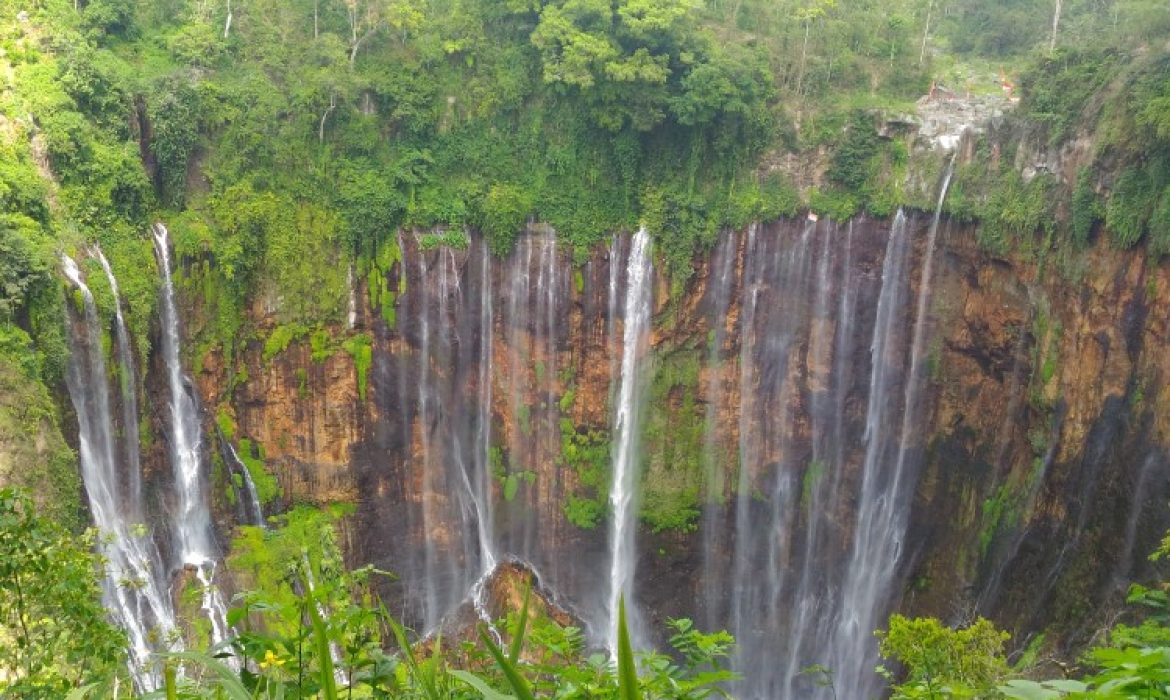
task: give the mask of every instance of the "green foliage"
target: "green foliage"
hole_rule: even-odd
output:
[[[609,435],[603,430],[579,430],[569,418],[562,417],[559,424],[561,435],[561,464],[575,473],[579,487],[576,493],[568,494],[564,509],[567,520],[578,527],[585,529],[593,529],[605,518],[607,505],[611,462]],[[562,398],[560,406],[562,412],[567,412],[571,407],[576,393],[570,388]]]
[[[298,323],[291,323],[275,327],[270,333],[265,341],[262,355],[264,362],[269,362],[278,355],[283,352],[293,343],[308,335],[309,329]]]
[[[1135,246],[1145,233],[1147,224],[1159,194],[1149,173],[1143,169],[1131,168],[1124,171],[1114,184],[1106,208],[1106,224],[1111,236],[1112,243],[1118,248],[1127,249]]]
[[[761,202],[759,215],[762,221],[770,221],[785,217],[795,217],[800,208],[801,204],[799,192],[793,187],[778,176],[773,175],[766,179],[761,188]]]
[[[369,376],[373,356],[372,339],[368,334],[359,334],[346,339],[342,344],[342,348],[353,358],[359,396],[360,400],[365,401],[367,397]]]
[[[1083,168],[1078,171],[1076,183],[1070,202],[1071,212],[1070,230],[1072,239],[1075,245],[1082,247],[1086,246],[1090,240],[1095,226],[1104,219],[1105,211],[1094,189],[1092,172],[1087,168]]]
[[[198,142],[202,108],[200,95],[194,84],[186,77],[174,76],[161,82],[151,93],[149,108],[152,132],[151,149],[158,163],[160,184],[164,200],[173,205],[180,205],[185,199],[188,162]]]
[[[0,631],[0,693],[7,697],[56,699],[79,686],[104,681],[121,672],[126,638],[107,621],[107,615],[99,601],[98,560],[89,551],[94,535],[79,539],[38,514],[30,498],[11,489],[0,489]]]
[[[381,605],[373,593],[372,578],[386,574],[368,567],[348,572],[342,565],[335,527],[347,511],[339,507],[326,511],[300,507],[276,519],[273,529],[242,528],[233,543],[229,564],[253,590],[238,595],[228,620],[239,632],[230,645],[243,666],[237,673],[207,654],[187,652],[170,656],[189,667],[205,667],[211,674],[167,675],[174,694],[187,698],[388,697],[415,699],[469,698],[580,697],[616,700],[633,697],[699,700],[721,693],[718,686],[735,678],[722,668],[734,642],[726,632],[700,633],[689,620],[670,620],[671,642],[679,660],[657,653],[635,653],[630,646],[623,613],[619,619],[619,636],[625,638],[617,671],[600,654],[587,655],[582,630],[557,624],[525,592],[522,607],[494,625],[497,636],[481,626],[478,642],[468,641],[458,648],[458,657],[445,652],[441,637],[412,649],[407,631]],[[402,654],[387,655],[388,637],[393,637]],[[461,668],[451,668],[449,658],[461,659]]]
[[[46,240],[38,223],[21,214],[0,214],[0,320],[12,320],[38,288],[43,289],[50,281]]]
[[[529,194],[519,187],[503,183],[492,184],[483,200],[481,228],[493,252],[498,255],[505,255],[510,252],[514,245],[516,237],[522,229],[529,214],[533,209],[533,202]]]
[[[259,444],[255,444],[247,438],[240,438],[238,452],[240,460],[248,471],[257,492],[257,497],[262,504],[268,504],[281,495],[281,488],[275,476],[270,473],[264,463],[263,451]]]
[[[1150,218],[1148,227],[1149,231],[1149,249],[1152,254],[1158,257],[1164,257],[1170,254],[1170,184],[1163,191]]]
[[[809,207],[812,211],[836,221],[846,221],[858,211],[860,204],[856,194],[836,189],[822,190],[814,188],[809,194]]]
[[[994,174],[985,201],[980,208],[981,223],[978,234],[978,240],[982,248],[999,253],[1005,253],[1012,250],[1013,246],[1029,244],[1033,235],[1042,230],[1050,231],[1053,224],[1052,210],[1053,204],[1051,194],[1054,186],[1053,177],[1046,175],[1038,175],[1026,181],[1013,169]]]
[[[458,230],[449,230],[444,232],[435,232],[423,234],[419,238],[419,249],[424,251],[431,250],[441,247],[445,247],[462,250],[467,248],[469,244],[469,238],[465,232]]]
[[[1030,119],[1047,125],[1050,140],[1055,143],[1067,137],[1083,117],[1083,112],[1090,100],[1115,73],[1120,56],[1115,50],[1087,47],[1079,49],[1062,49],[1039,60],[1021,79],[1022,98],[1020,108]]]
[[[932,618],[909,618],[899,615],[890,617],[888,630],[877,632],[882,656],[897,662],[905,668],[904,679],[892,686],[893,698],[985,697],[1007,674],[1008,668],[1002,647],[1010,635],[997,629],[988,621],[980,617],[963,629],[951,629]]]
[[[843,187],[846,191],[855,192],[861,191],[871,177],[870,164],[880,152],[880,140],[871,116],[860,113],[853,116],[846,130],[845,135],[834,150],[826,176],[831,183]]]

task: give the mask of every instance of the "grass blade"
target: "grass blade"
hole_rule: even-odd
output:
[[[226,692],[230,700],[253,700],[252,696],[240,681],[237,673],[225,664],[215,659],[196,652],[176,652],[167,655],[171,658],[197,663],[209,669],[217,676],[218,686]],[[174,675],[173,666],[169,666],[167,693],[168,700],[177,697],[177,691],[172,691]]]
[[[457,669],[453,669],[448,673],[452,676],[462,681],[476,690],[482,695],[483,700],[515,700],[514,696],[504,694],[491,688],[484,680],[467,671]]]
[[[325,700],[338,700],[333,662],[326,627],[318,609],[315,600],[308,600],[307,603],[312,627],[315,650],[318,658],[318,669],[322,693]]]
[[[509,653],[509,659],[512,664],[516,664],[518,662],[523,645],[529,614],[529,607],[531,588],[531,583],[526,587],[518,621],[513,636]]]
[[[164,683],[166,700],[177,700],[176,666],[168,661],[164,666]]]
[[[479,635],[515,693],[519,700],[536,700],[525,680],[520,674],[514,664],[510,662],[501,649],[494,642],[481,625],[479,629]]]
[[[619,598],[618,635],[618,657],[617,662],[618,670],[619,700],[640,700],[640,695],[637,675],[629,633],[623,596]]]

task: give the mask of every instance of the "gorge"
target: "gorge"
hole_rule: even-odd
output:
[[[1165,697],[1165,647],[1170,461],[1170,8],[1154,0],[1072,3],[927,0],[848,4],[827,0],[532,0],[251,0],[235,3],[47,0],[0,17],[0,695],[19,697],[382,697],[594,697],[699,698],[722,692],[746,700],[950,697],[1045,698],[1108,690],[1116,668],[1145,668],[1123,697]]]

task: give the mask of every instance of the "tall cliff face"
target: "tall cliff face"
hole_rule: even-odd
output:
[[[920,215],[906,221],[782,222],[724,234],[684,283],[656,273],[639,438],[640,514],[635,602],[653,622],[682,615],[735,631],[743,646],[736,664],[752,669],[763,653],[782,659],[775,673],[747,681],[745,692],[761,696],[797,690],[799,668],[849,656],[840,641],[870,622],[856,608],[932,613],[957,622],[977,611],[1022,634],[1053,626],[1065,633],[1091,629],[1099,604],[1145,570],[1145,556],[1167,524],[1164,505],[1170,495],[1170,429],[1166,375],[1170,368],[1170,270],[1139,253],[1095,249],[1077,265],[990,256],[977,248],[974,228],[942,222],[931,275],[923,276],[930,220]],[[629,238],[623,235],[576,264],[551,232],[536,227],[503,259],[492,258],[478,238],[464,250],[420,245],[426,237],[402,234],[397,259],[374,283],[398,291],[392,315],[371,307],[365,283],[355,292],[355,330],[372,339],[368,368],[345,352],[326,353],[305,338],[266,360],[262,342],[253,340],[230,368],[215,353],[204,358],[197,381],[206,404],[233,415],[237,434],[260,445],[288,500],[355,502],[348,544],[353,563],[373,563],[400,576],[387,590],[393,608],[418,627],[433,627],[467,595],[490,562],[507,555],[525,558],[601,638],[609,568],[606,521],[613,397],[619,372]],[[866,562],[868,529],[890,534],[888,562]],[[272,314],[258,302],[250,320],[261,331],[275,327]],[[889,591],[865,589],[876,575]]]

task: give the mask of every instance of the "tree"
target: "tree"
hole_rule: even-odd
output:
[[[0,489],[0,696],[30,699],[64,697],[69,689],[107,679],[123,667],[125,637],[109,623],[100,601],[96,558],[88,549],[93,537],[77,538],[50,521],[37,515],[31,499],[10,488]]]
[[[1002,648],[1009,635],[996,629],[992,623],[981,617],[963,629],[950,629],[934,618],[909,618],[894,614],[890,619],[888,631],[877,631],[882,655],[901,664],[905,670],[903,682],[891,686],[894,698],[983,697],[1007,675],[1008,667]]]

